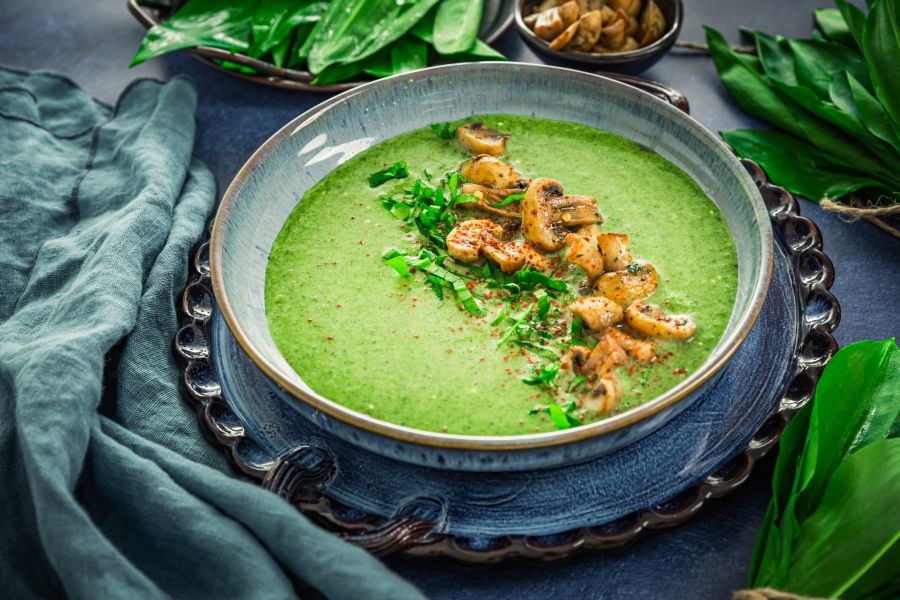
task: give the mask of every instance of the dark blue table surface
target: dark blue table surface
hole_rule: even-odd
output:
[[[127,65],[144,32],[126,11],[125,0],[82,0],[75,2],[40,0],[5,0],[0,21],[0,63],[17,68],[54,70],[64,73],[103,101],[113,102],[129,81],[141,77],[165,79],[184,73],[196,82],[199,94],[196,153],[215,172],[221,192],[251,153],[284,123],[327,97],[321,94],[286,91],[252,84],[213,70],[182,53],[157,59],[130,70]],[[725,598],[743,585],[757,529],[768,501],[772,458],[766,458],[739,492],[708,504],[693,521],[675,530],[650,534],[629,547],[609,552],[582,555],[551,566],[519,563],[474,568],[443,561],[392,560],[388,563],[434,598]],[[826,252],[836,265],[837,277],[833,291],[842,304],[843,318],[836,335],[841,346],[862,339],[884,339],[900,332],[900,242],[867,222],[848,223],[803,200],[801,210],[822,229]],[[732,0],[686,0],[686,21],[680,39],[703,41],[702,24],[712,25],[737,44],[739,25],[793,37],[809,35],[812,9],[829,5],[827,0],[759,0],[751,3]],[[714,131],[759,126],[756,121],[737,110],[721,87],[709,57],[674,51],[643,75],[679,88],[690,98],[692,116]],[[497,47],[514,61],[541,62],[510,28]]]

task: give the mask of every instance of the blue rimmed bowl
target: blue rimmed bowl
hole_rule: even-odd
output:
[[[703,395],[749,333],[764,302],[771,275],[773,248],[771,224],[756,185],[723,142],[688,116],[667,103],[611,79],[556,67],[511,63],[477,63],[437,67],[378,81],[341,94],[289,122],[254,153],[227,189],[214,220],[210,251],[213,288],[225,321],[240,346],[280,392],[291,397],[293,406],[318,427],[359,447],[395,459],[438,468],[481,471],[533,470],[584,461],[618,449],[656,430]],[[598,422],[569,430],[513,436],[472,436],[429,432],[395,425],[343,407],[313,391],[283,359],[269,332],[265,312],[265,277],[269,251],[285,220],[308,189],[344,161],[385,140],[435,122],[491,113],[519,114],[578,123],[616,133],[660,154],[691,176],[722,212],[736,246],[738,261],[738,287],[734,307],[724,333],[706,361],[679,385],[640,406]]]

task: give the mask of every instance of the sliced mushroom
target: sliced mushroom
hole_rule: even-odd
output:
[[[622,10],[627,16],[635,17],[636,18],[640,12],[641,8],[641,0],[607,0],[607,4],[614,11]]]
[[[572,0],[561,5],[544,10],[536,14],[533,26],[533,30],[537,36],[549,42],[559,36],[568,27],[577,21],[579,16],[579,8],[576,0]]]
[[[479,154],[463,163],[459,169],[459,173],[466,181],[494,188],[511,188],[521,178],[516,169],[493,156],[488,154]]]
[[[658,275],[656,270],[649,262],[641,261],[633,263],[623,270],[603,273],[593,284],[594,292],[622,305],[628,305],[633,302],[647,298],[655,292],[658,286]]]
[[[577,21],[569,26],[558,36],[551,41],[548,48],[555,51],[561,50],[567,46],[572,40],[576,34],[580,26],[580,21]]]
[[[601,331],[622,320],[623,316],[622,308],[616,303],[609,299],[602,296],[590,296],[578,298],[568,306],[572,313],[581,319],[588,328],[593,332]]]
[[[591,388],[580,400],[580,407],[585,408],[587,412],[598,415],[607,413],[617,408],[623,396],[623,392],[620,377],[615,373],[611,373],[609,377],[598,378],[594,383]]]
[[[597,236],[597,241],[599,249],[604,261],[605,269],[609,271],[617,271],[626,269],[633,261],[632,257],[629,250],[629,239],[627,234],[615,233],[605,233]]]
[[[593,10],[582,15],[578,22],[579,26],[575,35],[569,43],[566,49],[576,51],[587,52],[595,46],[600,37],[602,26],[602,18],[599,10]]]
[[[640,19],[640,33],[639,45],[642,47],[654,42],[662,36],[666,29],[666,23],[665,18],[656,3],[652,0],[648,0]]]
[[[555,210],[559,211],[560,219],[565,227],[572,227],[600,223],[604,220],[598,210],[596,198],[592,196],[580,195],[564,195],[559,198],[555,198],[551,200],[551,205]]]
[[[565,258],[568,262],[578,265],[585,271],[590,286],[603,272],[604,266],[602,257],[599,252],[596,241],[596,225],[588,225],[573,233],[566,235],[565,240],[567,247]]]
[[[684,341],[696,334],[697,326],[693,318],[687,315],[675,315],[667,316],[659,306],[650,304],[642,300],[631,305],[625,313],[625,320],[629,327],[640,333],[656,339],[665,340]]]
[[[486,243],[494,241],[504,233],[503,227],[488,219],[473,219],[457,224],[446,237],[448,255],[456,260],[468,263],[476,262],[479,258],[481,249]]]
[[[602,23],[607,25],[612,24],[616,17],[616,11],[612,9],[609,5],[605,4],[601,8]]]
[[[652,341],[635,338],[618,329],[611,328],[606,335],[612,339],[627,352],[627,354],[636,360],[647,362],[652,361],[655,357],[656,344]]]
[[[509,196],[522,193],[523,189],[516,188],[496,189],[472,183],[467,183],[460,187],[461,193],[474,195],[480,202],[476,203],[467,203],[459,206],[476,208],[488,213],[513,219],[521,219],[521,201],[514,201],[499,207],[493,205],[501,203]],[[525,182],[528,180],[519,180]]]
[[[529,242],[514,242],[521,246],[521,250],[525,257],[526,264],[536,270],[541,271],[547,271],[553,268],[553,265],[549,259],[542,254]]]
[[[546,178],[540,178],[533,181],[529,187],[521,204],[522,216],[522,229],[524,237],[541,249],[548,251],[555,251],[564,247],[565,227],[602,222],[602,218],[598,212],[595,198],[588,196],[563,195],[560,182]]]
[[[602,28],[600,43],[606,50],[618,51],[624,45],[625,37],[625,32],[627,25],[627,20],[621,18],[617,18],[612,23]]]
[[[626,37],[636,35],[638,31],[639,25],[638,19],[634,16],[631,16],[620,8],[617,12],[618,18],[626,21],[626,26],[625,33]]]
[[[591,355],[591,349],[585,346],[575,345],[570,347],[569,352],[561,358],[561,368],[567,369],[571,368],[574,373],[583,375],[588,361]]]
[[[636,50],[640,48],[639,44],[635,38],[627,35],[624,45],[620,48],[619,52],[626,52]]]
[[[492,240],[483,244],[480,251],[490,260],[496,263],[504,273],[511,273],[518,270],[524,266],[526,261],[525,255],[521,248],[514,243],[497,240]]]
[[[598,377],[607,377],[614,372],[616,368],[627,363],[628,359],[626,352],[615,340],[606,333],[600,339],[595,347],[592,351],[584,367],[584,373],[592,380]]]
[[[493,156],[501,156],[505,151],[505,141],[509,136],[490,128],[485,127],[483,123],[479,122],[475,122],[464,126],[458,127],[456,131],[456,138],[462,147],[471,153],[476,155],[485,154]]]
[[[522,215],[522,229],[524,237],[541,249],[548,251],[557,251],[564,245],[561,222],[550,201],[563,197],[562,188],[559,182],[546,178],[540,178],[533,181],[521,203]]]

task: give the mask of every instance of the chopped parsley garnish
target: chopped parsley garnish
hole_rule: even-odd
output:
[[[402,179],[409,176],[409,172],[405,161],[400,161],[384,169],[373,173],[369,176],[368,181],[370,187],[377,187],[387,181],[393,179]]]
[[[501,201],[497,203],[488,205],[492,207],[496,208],[505,206],[517,201],[524,199],[526,193],[520,193],[516,194],[511,194]]]
[[[428,127],[437,134],[439,138],[446,140],[452,140],[455,134],[456,128],[451,128],[450,123],[433,123]]]
[[[537,407],[528,413],[533,415],[542,412],[547,413],[558,430],[562,430],[583,425],[579,418],[572,413],[576,410],[576,404],[574,401],[565,406],[563,406],[553,403],[543,407]]]
[[[531,372],[531,376],[522,378],[523,382],[529,385],[538,385],[543,384],[552,389],[558,387],[555,380],[560,370],[560,363],[556,362],[539,366],[533,364],[529,364]]]
[[[637,275],[645,271],[646,267],[643,264],[634,262],[630,264],[626,267],[626,271],[632,275]]]
[[[584,336],[584,324],[581,318],[576,317],[572,319],[570,326],[570,346],[578,345],[583,346],[592,347],[592,344],[589,343]]]
[[[484,311],[465,283],[464,278],[448,270],[440,264],[445,257],[439,257],[427,249],[423,249],[417,256],[412,256],[393,248],[387,248],[382,255],[382,260],[397,271],[401,276],[408,276],[412,275],[411,268],[422,270],[426,275],[427,280],[431,283],[433,288],[440,282],[450,286],[455,293],[461,305],[470,313],[476,316],[484,315]],[[442,290],[438,296],[442,297]]]
[[[547,288],[559,292],[567,292],[567,283],[560,279],[555,279],[541,272],[534,269],[529,265],[524,268],[515,272],[513,276],[514,281],[523,289],[533,290],[537,285],[542,285]]]
[[[582,375],[578,375],[580,376],[575,377],[569,385],[567,389],[567,392],[571,393],[582,384],[587,381],[587,377]]]
[[[539,289],[534,291],[534,296],[537,301],[537,310],[536,315],[539,320],[545,319],[550,309],[550,305],[549,296],[545,289]]]

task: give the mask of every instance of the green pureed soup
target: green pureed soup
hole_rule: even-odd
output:
[[[421,268],[402,276],[381,258],[389,247],[411,256],[392,261],[414,263],[424,240],[402,207],[386,210],[413,187],[450,189],[444,174],[454,172],[472,155],[440,128],[424,128],[390,139],[345,162],[306,193],[288,219],[270,251],[266,282],[266,308],[270,332],[286,360],[316,392],[349,408],[391,423],[424,430],[475,435],[516,435],[564,428],[608,417],[581,409],[579,401],[591,387],[567,367],[554,372],[572,341],[568,304],[587,292],[585,271],[558,258],[552,276],[569,284],[565,294],[538,284],[533,291],[481,280],[482,275],[495,274],[502,281],[512,281],[484,264],[442,263],[460,276],[484,316],[474,316],[450,286],[430,282]],[[476,119],[509,135],[503,160],[516,168],[522,177],[558,179],[568,193],[594,196],[604,219],[599,232],[627,232],[633,257],[649,261],[659,274],[659,285],[649,301],[671,314],[689,314],[697,324],[697,333],[686,342],[657,341],[656,359],[649,363],[632,359],[617,369],[623,395],[614,413],[645,403],[679,383],[703,363],[721,336],[732,311],[737,279],[737,254],[722,215],[690,177],[660,156],[618,136],[581,125],[518,116],[494,115]],[[370,187],[370,175],[402,160],[409,175]],[[491,216],[460,204],[456,207],[460,221]],[[532,307],[517,330],[509,330],[528,307]],[[550,324],[541,326],[538,313]]]

